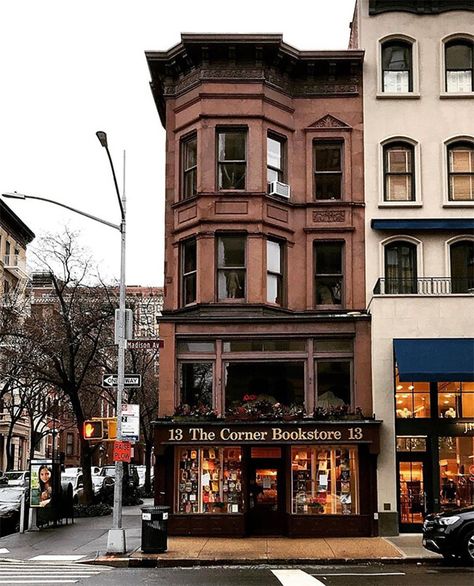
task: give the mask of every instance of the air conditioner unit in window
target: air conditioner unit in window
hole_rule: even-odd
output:
[[[289,199],[290,197],[290,186],[284,183],[278,181],[274,181],[269,184],[269,195],[277,195]]]

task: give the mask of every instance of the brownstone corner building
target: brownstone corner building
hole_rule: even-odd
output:
[[[364,309],[364,225],[362,111],[362,51],[300,51],[284,43],[280,35],[215,35],[187,34],[168,52],[147,52],[153,95],[167,135],[166,171],[165,298],[159,333],[165,344],[160,354],[160,412],[156,427],[156,502],[171,506],[169,532],[176,535],[372,535],[377,533],[375,480],[379,422],[371,420],[370,321]]]

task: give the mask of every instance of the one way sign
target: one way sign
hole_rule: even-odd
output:
[[[128,388],[137,388],[141,387],[142,383],[142,378],[141,374],[125,374],[124,379],[124,386]],[[114,374],[103,374],[102,377],[102,387],[109,388],[118,386],[118,375]]]

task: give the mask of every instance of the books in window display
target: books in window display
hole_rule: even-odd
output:
[[[180,463],[179,478],[179,512],[188,513],[194,513],[198,512],[198,467],[197,452],[194,450],[183,451]]]

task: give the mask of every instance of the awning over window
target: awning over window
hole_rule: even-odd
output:
[[[391,230],[395,231],[410,230],[457,230],[465,230],[470,231],[474,230],[474,219],[466,218],[452,218],[448,219],[371,219],[371,226],[373,230]]]
[[[462,381],[474,381],[474,338],[447,338],[425,339],[418,338],[416,339],[394,339],[394,350],[399,372],[400,381],[405,382],[419,381],[439,382]]]

